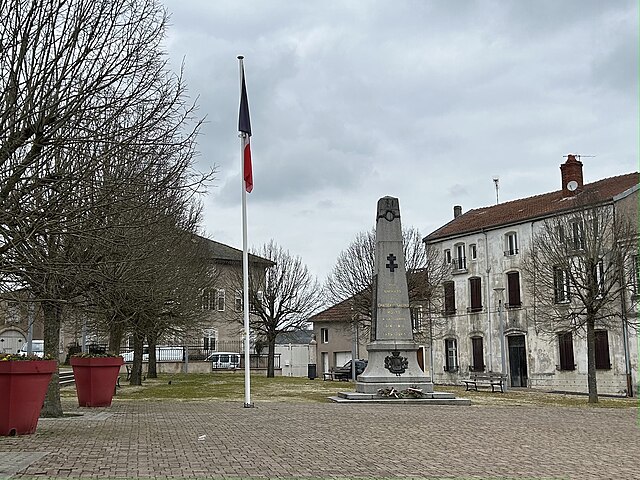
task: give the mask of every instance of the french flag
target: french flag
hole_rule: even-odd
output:
[[[239,113],[239,118],[238,129],[241,133],[243,154],[244,161],[243,168],[244,179],[246,192],[251,193],[253,186],[252,168],[250,142],[251,132],[251,128],[249,110],[244,72],[244,68],[242,66],[241,73],[241,95]]]

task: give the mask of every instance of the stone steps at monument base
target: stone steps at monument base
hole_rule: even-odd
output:
[[[338,392],[337,396],[327,397],[332,401],[336,403],[369,403],[392,404],[420,404],[443,405],[456,405],[467,406],[471,404],[470,399],[456,398],[453,394],[445,392],[440,392],[426,393],[423,398],[397,398],[383,397],[373,394],[354,392]]]

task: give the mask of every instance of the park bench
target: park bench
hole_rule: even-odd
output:
[[[470,391],[472,386],[476,392],[478,389],[478,385],[483,386],[490,386],[493,393],[498,386],[501,392],[504,392],[504,386],[506,379],[506,375],[499,373],[488,372],[490,373],[471,373],[469,380],[462,380],[466,385],[466,391]]]

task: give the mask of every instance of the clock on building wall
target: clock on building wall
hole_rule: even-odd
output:
[[[578,183],[574,180],[572,180],[567,183],[567,189],[570,191],[574,191],[577,189],[578,185]]]

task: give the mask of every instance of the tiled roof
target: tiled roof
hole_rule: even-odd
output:
[[[339,321],[343,322],[348,319],[354,314],[351,307],[352,303],[351,299],[347,299],[309,318],[309,322],[316,322]]]
[[[572,209],[574,196],[563,196],[563,190],[556,191],[526,198],[498,204],[493,206],[470,210],[454,219],[425,237],[424,241],[428,243],[437,240],[452,236],[457,236],[474,232],[523,222],[560,213],[563,211]],[[585,184],[581,193],[577,194],[586,196],[594,203],[600,203],[610,201],[617,195],[637,185],[639,180],[639,174],[636,172],[628,174],[604,179],[589,184]]]
[[[197,235],[196,236],[199,240],[205,242],[206,247],[209,254],[212,259],[225,262],[242,262],[242,250],[240,250],[222,243]],[[267,267],[275,264],[271,260],[251,254],[249,254],[249,263],[253,263],[263,265]]]

